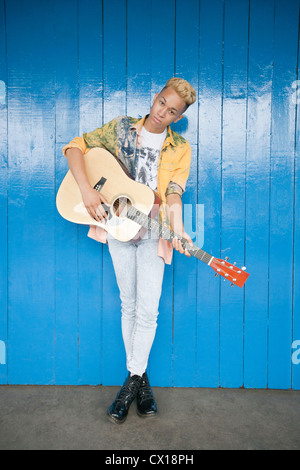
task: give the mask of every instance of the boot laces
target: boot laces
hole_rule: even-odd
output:
[[[133,397],[135,396],[138,390],[140,385],[140,381],[136,379],[130,378],[126,384],[121,388],[117,401],[124,401],[124,399],[128,399],[130,396]]]
[[[141,382],[140,387],[138,391],[140,399],[141,403],[142,402],[149,399],[153,399],[153,394],[149,383],[147,379],[143,377],[142,381]]]

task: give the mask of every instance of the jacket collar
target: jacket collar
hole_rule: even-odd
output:
[[[140,141],[141,135],[141,131],[146,119],[149,115],[149,114],[140,119],[135,124],[130,127],[130,130],[134,130],[138,133],[137,134]],[[167,133],[166,138],[164,142],[163,147],[168,146],[166,145],[171,144],[173,146],[175,146],[174,138],[173,136],[173,132],[170,126],[167,126]]]

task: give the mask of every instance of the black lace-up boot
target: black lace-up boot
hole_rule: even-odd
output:
[[[146,371],[142,377],[136,398],[137,400],[137,412],[139,416],[144,417],[151,417],[156,415],[158,411],[157,407],[151,388]]]
[[[106,412],[110,420],[116,423],[121,424],[126,420],[129,408],[136,396],[142,379],[140,376],[135,375],[131,377],[129,375],[117,395],[115,400]]]

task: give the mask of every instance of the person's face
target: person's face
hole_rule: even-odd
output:
[[[160,94],[157,93],[154,98],[150,113],[145,123],[145,127],[149,132],[156,133],[162,133],[168,125],[169,125],[173,122],[177,122],[181,119],[186,108],[186,105],[183,99],[171,88],[167,88],[162,90]]]

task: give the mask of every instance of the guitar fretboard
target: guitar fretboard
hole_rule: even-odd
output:
[[[159,237],[167,240],[171,242],[175,238],[180,240],[184,249],[185,249],[193,256],[207,264],[209,264],[213,257],[209,254],[195,245],[191,246],[187,240],[177,234],[169,228],[169,226],[160,223],[132,206],[129,206],[127,213],[127,218],[137,223],[150,231]]]

